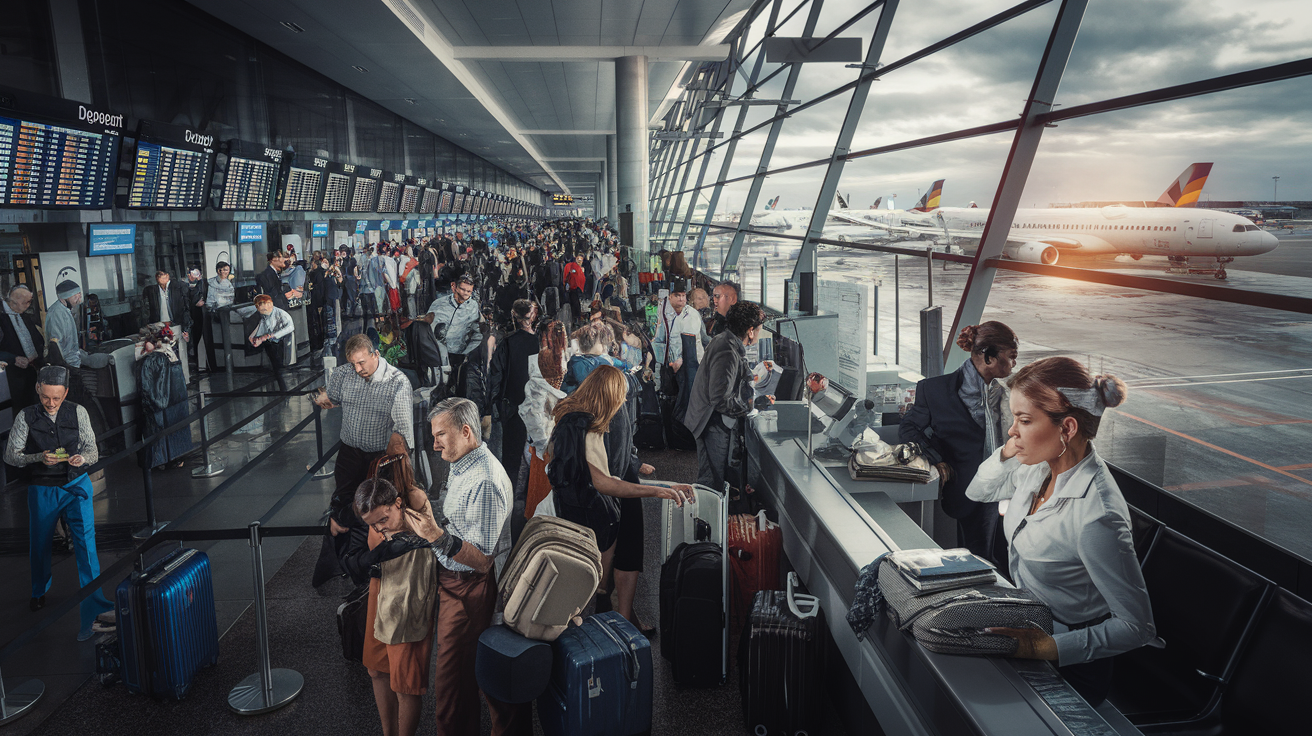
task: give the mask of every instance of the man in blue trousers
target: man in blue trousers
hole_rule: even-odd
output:
[[[86,409],[66,400],[69,381],[68,369],[57,366],[46,366],[39,371],[36,388],[39,404],[22,409],[15,416],[4,458],[10,465],[29,468],[28,502],[30,531],[31,611],[41,610],[45,603],[45,595],[51,585],[51,544],[56,519],[63,518],[72,536],[79,576],[79,585],[84,586],[100,575],[95,539],[92,483],[84,470],[98,461],[96,438]],[[82,602],[79,641],[85,641],[93,636],[92,625],[98,613],[111,610],[113,606],[99,589]]]

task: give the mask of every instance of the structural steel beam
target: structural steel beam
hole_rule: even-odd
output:
[[[452,46],[453,58],[464,60],[530,61],[534,62],[551,61],[612,60],[622,57],[644,56],[650,61],[721,61],[727,59],[731,49],[727,43],[707,46],[693,45],[650,46]]]

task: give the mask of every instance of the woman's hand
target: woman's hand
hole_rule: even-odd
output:
[[[1002,627],[992,627],[983,629],[987,633],[1008,636],[1018,641],[1018,649],[1013,656],[1017,658],[1055,661],[1059,658],[1057,648],[1054,638],[1040,629],[1028,628],[1022,629]]]
[[[1001,449],[1001,459],[1005,461],[1017,456],[1018,450],[1015,437],[1009,437],[1005,445]]]
[[[653,487],[657,490],[656,497],[675,501],[677,505],[682,506],[685,502],[694,504],[695,500],[691,485],[685,484],[674,484],[670,486],[661,486]]]
[[[650,476],[654,473],[655,469],[652,465],[644,463],[640,465],[638,470],[639,474],[646,476]]]
[[[70,466],[75,467],[81,467],[85,462],[85,458],[80,454],[75,454],[68,459]]]

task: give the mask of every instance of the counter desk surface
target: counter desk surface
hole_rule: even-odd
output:
[[[1017,736],[1059,734],[1078,736],[1134,735],[1140,732],[1108,704],[1092,710],[1064,681],[1049,662],[947,655],[927,651],[881,615],[860,643],[845,619],[860,569],[883,552],[939,546],[896,504],[913,499],[871,488],[880,484],[849,480],[845,470],[830,469],[808,459],[804,433],[777,431],[773,415],[767,412],[748,421],[748,475],[784,528],[784,552],[811,593],[820,598],[831,635],[884,734],[979,734]],[[914,499],[931,506],[923,497]]]

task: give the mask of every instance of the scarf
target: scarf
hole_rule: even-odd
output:
[[[974,365],[973,361],[968,359],[959,370],[964,374],[959,396],[969,410],[974,421],[985,430],[985,457],[1005,443],[1005,435],[1001,427],[1001,402],[1004,391],[994,382],[986,383]]]

